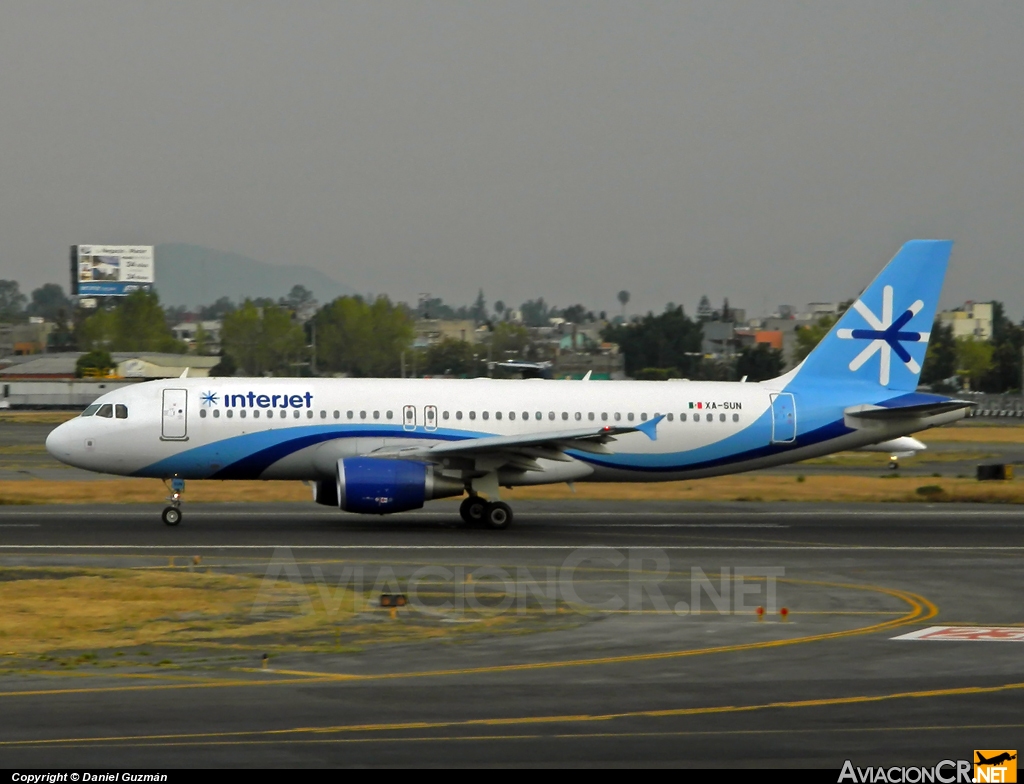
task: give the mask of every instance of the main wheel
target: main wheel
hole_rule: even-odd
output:
[[[168,506],[163,510],[162,519],[165,524],[169,526],[176,526],[180,523],[182,515],[179,508],[172,506]]]
[[[513,518],[513,514],[510,506],[502,502],[494,502],[487,505],[484,514],[484,521],[488,528],[499,530],[506,529],[511,523]]]
[[[470,525],[479,525],[483,520],[486,507],[486,503],[478,496],[470,496],[462,502],[460,509],[460,515],[465,522]]]

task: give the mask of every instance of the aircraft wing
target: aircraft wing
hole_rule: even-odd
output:
[[[510,464],[524,470],[543,470],[536,460],[543,459],[565,462],[573,460],[564,453],[571,450],[600,454],[612,453],[605,445],[617,436],[634,432],[641,432],[656,441],[656,426],[665,416],[661,415],[633,426],[606,426],[506,436],[489,436],[452,442],[442,442],[430,446],[377,450],[372,454],[402,459],[425,460],[434,462],[484,459],[498,465]]]

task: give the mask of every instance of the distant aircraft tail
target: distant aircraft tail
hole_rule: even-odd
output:
[[[914,240],[906,243],[789,378],[788,387],[808,381],[842,384],[851,382],[911,393],[917,387],[953,243],[946,240]]]

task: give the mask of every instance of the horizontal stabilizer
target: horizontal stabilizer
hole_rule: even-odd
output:
[[[844,410],[845,416],[868,420],[881,421],[893,421],[927,417],[963,409],[975,407],[976,403],[964,400],[949,399],[942,401],[915,404],[906,406],[888,407],[873,405],[860,405],[849,407]]]

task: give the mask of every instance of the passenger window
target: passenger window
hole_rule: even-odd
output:
[[[107,418],[112,418],[113,414],[113,408],[111,404],[102,404],[96,414],[96,416]]]
[[[379,410],[375,410],[373,413],[373,417],[376,421],[380,418],[380,414]]]
[[[525,411],[522,414],[522,419],[525,420],[529,420],[529,412]]]
[[[333,418],[335,419],[339,419],[340,417],[340,411],[334,409],[333,414]]]
[[[502,419],[502,412],[500,411],[496,411],[495,413],[495,417],[498,421]]]
[[[515,412],[514,411],[510,411],[509,414],[509,419],[511,420],[515,420],[516,416]]]
[[[258,410],[254,410],[253,413],[253,418],[259,418],[260,416],[260,411]]]
[[[231,410],[229,409],[226,413],[227,418],[233,418],[233,410]]]
[[[713,421],[713,415],[711,414],[707,414],[706,417],[706,421],[711,422]]]
[[[347,418],[351,420],[352,419],[354,418],[354,413],[352,410],[348,410],[347,413]]]
[[[674,416],[672,413],[668,413],[666,417],[669,422],[673,421]]]
[[[726,416],[723,412],[719,417],[720,422],[725,422],[726,420]]]
[[[213,417],[215,418],[219,418],[220,416],[220,410],[218,409],[214,409],[213,412]]]
[[[542,412],[538,411],[536,412],[535,413],[535,419],[538,421],[542,420]]]
[[[442,415],[442,417],[444,420],[448,420],[449,418],[449,413],[448,411],[444,411]]]
[[[393,417],[393,411],[389,410],[386,413],[386,418],[390,421]]]
[[[128,419],[128,409],[126,405],[122,404],[115,404],[115,414],[116,418],[121,419]]]
[[[648,417],[646,413],[641,413],[640,417],[641,421],[647,421]]]
[[[562,420],[566,422],[569,418],[569,416],[568,412],[562,412]]]
[[[312,418],[313,418],[313,412],[311,409],[307,409],[306,413],[307,419]],[[296,411],[296,417],[298,417],[300,412]]]
[[[94,416],[100,407],[97,403],[89,406],[82,412],[81,416],[84,417]]]
[[[581,421],[582,417],[582,416],[581,412],[575,412],[575,413],[574,417],[576,421]]]
[[[617,412],[614,415],[615,422],[616,421],[621,421],[621,413]]]
[[[320,418],[322,419],[326,419],[327,417],[327,413],[325,410],[321,410],[320,413]]]
[[[242,418],[246,418],[247,413],[245,409],[241,409],[239,412],[239,417]]]
[[[681,422],[686,422],[687,420],[687,414],[685,413],[681,413],[679,418]]]
[[[206,409],[200,409],[199,414],[200,418],[205,418],[207,417],[207,413]]]
[[[634,414],[631,412],[627,414],[627,418],[630,422],[634,421]]]
[[[476,418],[476,412],[474,411],[470,411],[469,414],[469,419],[471,420],[475,420]]]
[[[460,411],[456,411],[455,416],[456,420],[461,420],[462,418],[462,412]]]
[[[267,413],[267,418],[273,418],[273,410],[268,410]],[[284,418],[286,414],[286,412],[282,412],[282,418]]]
[[[482,419],[484,420],[488,420],[489,418],[489,412],[485,411],[483,412],[482,413]]]
[[[367,416],[367,411],[363,410],[359,412],[359,416],[361,420],[365,420]]]
[[[734,413],[732,416],[732,421],[734,422],[738,422],[740,418],[738,413]]]

